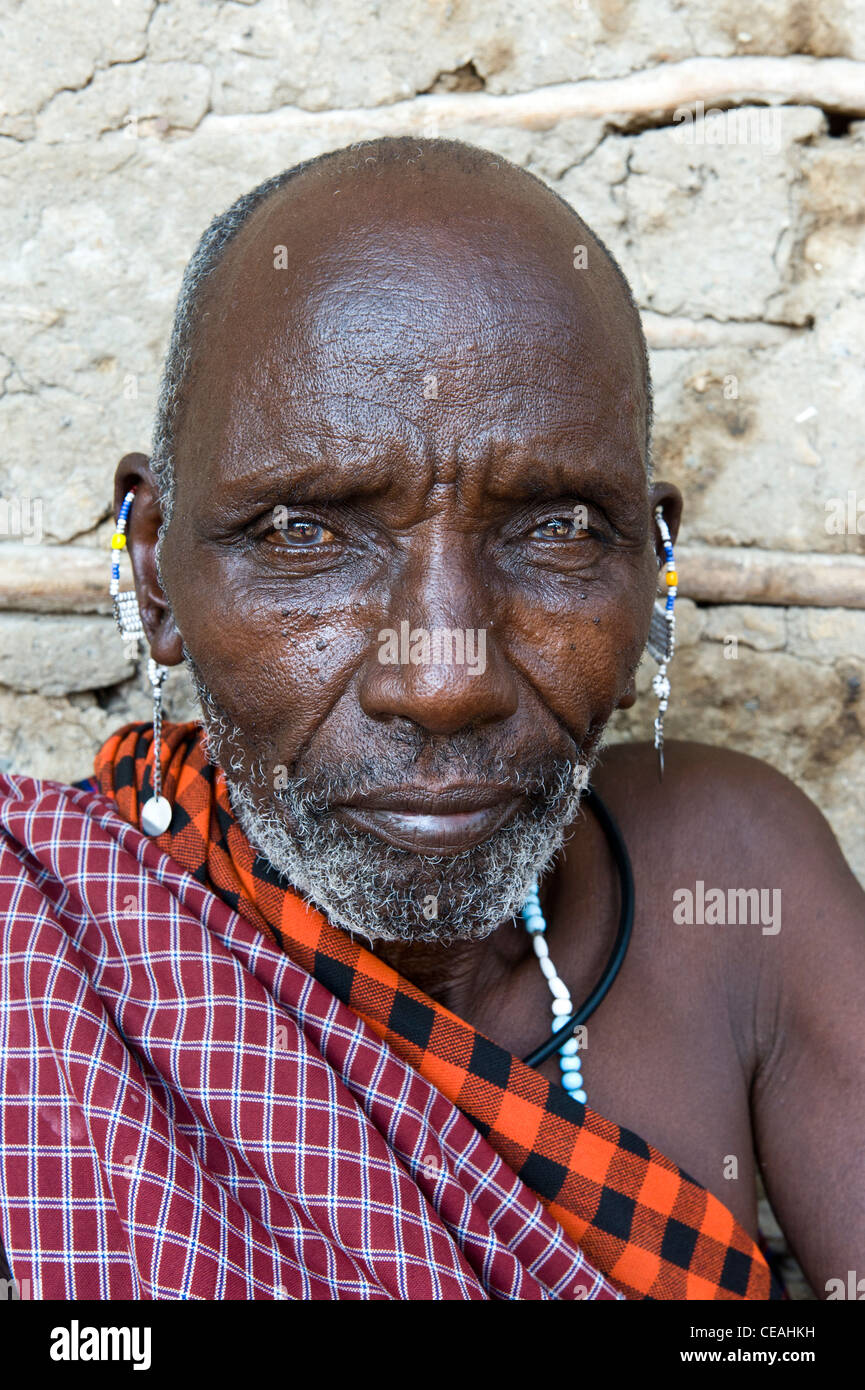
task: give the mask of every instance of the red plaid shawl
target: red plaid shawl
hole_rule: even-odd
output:
[[[122,817],[102,795],[22,778],[0,778],[0,1237],[23,1296],[56,1299],[573,1299],[618,1297],[464,1115],[320,983]]]
[[[583,1106],[428,997],[276,882],[253,852],[233,818],[222,773],[206,762],[198,725],[167,726],[163,756],[165,793],[176,806],[171,830],[156,843],[171,855],[165,875],[181,864],[205,902],[203,917],[210,931],[218,900],[235,910],[232,947],[240,935],[250,948],[249,924],[259,929],[258,950],[251,935],[252,961],[256,967],[274,957],[264,938],[281,946],[282,978],[296,979],[286,963],[292,961],[315,999],[322,988],[332,1010],[342,1008],[368,1041],[376,1035],[388,1064],[403,1063],[404,1075],[427,1082],[435,1104],[448,1103],[451,1127],[468,1116],[475,1141],[496,1154],[519,1180],[507,1206],[511,1232],[518,1193],[525,1209],[528,1188],[539,1197],[572,1261],[578,1249],[629,1297],[727,1299],[769,1297],[771,1276],[761,1252],[723,1204],[643,1140]],[[139,802],[151,795],[152,737],[147,726],[129,726],[107,742],[96,763],[102,790],[114,800],[127,825],[119,839],[145,867],[162,858],[156,847],[135,832]],[[575,1286],[573,1268],[561,1279],[544,1278],[515,1292],[514,1274],[481,1282],[480,1296],[545,1297],[586,1296],[586,1264]],[[393,1101],[366,1069],[365,1105],[383,1105],[394,1125]],[[189,1011],[186,990],[177,982],[181,964],[172,957],[170,996],[184,1021]],[[405,1240],[403,1203],[394,1201],[389,1215],[396,1249]],[[388,1287],[389,1297],[464,1297],[478,1294],[405,1291],[409,1284]],[[236,1085],[237,1047],[224,1062],[234,1078],[233,1103],[241,1106],[250,1088]],[[294,1091],[293,1126],[303,1125],[308,1105],[306,1089]],[[353,1150],[357,1182],[363,1187],[368,1163],[362,1146]],[[328,1189],[327,1210],[338,1221],[344,1198]],[[520,1237],[542,1228],[539,1207]],[[200,998],[201,951],[191,950]],[[425,1176],[442,1172],[426,1152]],[[422,1188],[415,1149],[410,1177]],[[321,1049],[321,1018],[316,1014],[314,1044]],[[171,1100],[188,1102],[187,1080]],[[317,1296],[375,1296],[347,1290]],[[331,1140],[321,1153],[344,1156]],[[110,831],[115,823],[103,814],[100,824]]]

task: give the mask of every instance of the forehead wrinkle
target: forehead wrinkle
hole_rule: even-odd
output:
[[[283,458],[269,460],[263,467],[254,472],[248,471],[221,483],[217,500],[217,508],[228,510],[271,500],[288,504],[315,498],[331,497],[336,499],[342,495],[373,495],[385,491],[390,485],[390,465],[383,459],[365,460],[362,478],[356,474],[339,476],[332,459],[298,459],[296,455],[287,455]]]
[[[292,432],[318,442],[319,435],[314,431],[327,430],[334,439],[341,438],[357,444],[363,437],[351,417],[352,407],[360,406],[373,412],[388,413],[403,429],[380,430],[376,437],[404,444],[411,438],[420,453],[428,451],[433,445],[428,430],[413,417],[392,402],[359,395],[351,391],[340,391],[312,388],[306,394],[306,402],[309,406],[324,403],[347,407],[344,412],[345,426],[351,426],[352,433],[347,429],[340,435],[339,410],[330,409],[315,420],[310,420],[308,427],[298,426],[297,419],[289,414]],[[297,407],[299,392],[285,402],[290,409],[302,414],[303,406]],[[274,411],[270,407],[266,413],[268,420],[274,420]],[[366,436],[371,444],[373,436]],[[364,422],[358,421],[361,428]]]
[[[268,418],[281,418],[283,411],[303,410],[303,403],[346,401],[377,411],[388,411],[411,432],[428,439],[435,420],[450,412],[505,410],[517,424],[525,415],[534,416],[564,406],[571,417],[575,412],[600,423],[605,415],[618,424],[627,410],[640,414],[640,399],[631,380],[620,369],[621,364],[591,355],[586,345],[574,340],[557,349],[547,341],[523,342],[518,347],[507,341],[484,353],[477,343],[453,343],[459,353],[442,359],[434,348],[421,356],[410,354],[410,365],[381,353],[368,355],[342,346],[338,366],[314,357],[311,366],[306,356],[274,359],[268,382],[277,389],[280,376],[291,382],[291,389],[275,395],[260,412]],[[259,394],[251,383],[236,393],[244,408],[250,401],[254,412]],[[437,394],[432,399],[424,396],[424,386],[431,375],[436,376]],[[538,369],[539,380],[525,380],[528,362]],[[328,384],[336,373],[342,390]]]
[[[488,420],[465,425],[465,401],[458,412],[441,412],[440,401],[424,403],[431,408],[423,426],[392,404],[321,389],[299,403],[297,396],[286,398],[287,413],[254,410],[251,415],[254,428],[232,437],[231,452],[208,451],[221,465],[220,488],[229,507],[283,490],[283,502],[306,491],[308,497],[390,494],[427,492],[453,482],[458,500],[474,499],[470,505],[481,506],[484,494],[500,499],[532,495],[532,489],[522,491],[511,475],[527,477],[527,469],[548,474],[547,492],[562,495],[589,488],[595,497],[617,498],[609,470],[633,451],[635,477],[645,482],[639,440],[625,441],[618,429],[598,431],[596,408],[590,411],[585,422],[573,418],[575,403],[571,392],[566,402],[571,418],[550,420],[547,430],[539,427],[536,395],[530,421],[523,401],[489,411],[489,398],[474,409]],[[600,416],[612,413],[612,424],[622,423],[622,414],[606,399]],[[520,424],[533,426],[530,433],[519,435]],[[328,485],[314,492],[317,483],[326,479]]]
[[[356,434],[339,436],[334,430],[324,437],[321,428],[309,429],[291,439],[276,441],[269,454],[260,454],[250,467],[242,458],[238,468],[215,489],[208,487],[208,494],[214,497],[214,510],[232,515],[249,507],[309,502],[327,504],[365,497],[383,499],[398,525],[405,507],[431,491],[435,483],[436,465],[432,444],[417,430],[407,439],[406,431],[381,433],[371,440]]]
[[[315,314],[295,335],[290,353],[285,354],[285,335],[264,324],[264,351],[234,358],[238,368],[207,414],[206,424],[221,436],[224,463],[231,469],[236,461],[278,452],[289,472],[299,448],[312,457],[328,455],[325,466],[335,467],[332,450],[353,449],[368,470],[380,454],[411,460],[414,487],[420,483],[419,468],[429,487],[439,461],[465,461],[478,450],[464,427],[469,413],[476,433],[477,421],[507,422],[514,433],[542,422],[550,435],[572,432],[576,454],[604,452],[611,457],[635,447],[643,475],[639,399],[619,352],[609,351],[608,328],[598,315],[588,322],[562,318],[561,308],[545,322],[532,318],[524,325],[520,307],[495,319],[495,341],[484,348],[483,335],[458,309],[458,323],[437,323],[437,331],[405,327],[395,337],[369,302],[369,314],[345,326]],[[425,399],[422,380],[432,370],[439,378],[436,399]],[[379,428],[380,417],[387,417],[390,429]],[[450,361],[438,358],[449,349],[453,354]]]
[[[316,363],[326,370],[346,370],[353,374],[380,374],[400,365],[404,373],[406,360],[417,364],[417,376],[435,362],[446,368],[449,356],[479,364],[496,361],[504,369],[524,363],[528,352],[545,355],[570,378],[578,360],[583,368],[594,358],[600,358],[628,384],[632,395],[637,398],[630,354],[615,343],[601,314],[586,315],[584,306],[573,305],[570,311],[559,302],[548,304],[546,313],[531,313],[523,296],[502,307],[475,291],[457,297],[450,283],[441,288],[442,292],[434,298],[427,294],[408,312],[387,303],[379,296],[351,295],[349,308],[323,316],[313,312],[299,330],[277,326],[270,351],[264,349],[260,359],[277,371],[290,363],[302,371]],[[287,358],[283,338],[290,336],[297,347]]]
[[[254,398],[251,410],[246,394],[224,417],[217,440],[206,448],[205,459],[216,459],[224,473],[220,482],[233,478],[242,485],[245,479],[253,480],[274,469],[292,465],[300,453],[311,466],[320,461],[325,468],[333,465],[333,457],[325,454],[328,449],[353,449],[367,457],[379,453],[428,458],[433,446],[424,427],[390,403],[354,396],[344,392],[324,391],[305,393],[299,409],[297,396],[280,397],[261,407]],[[390,428],[378,428],[371,434],[364,420],[351,417],[369,411],[390,416]],[[327,411],[311,409],[328,403]],[[363,406],[363,412],[351,410],[353,406]]]
[[[347,322],[315,315],[290,333],[282,330],[261,335],[270,342],[260,352],[258,373],[248,356],[239,362],[239,377],[248,381],[251,392],[256,375],[276,383],[284,379],[310,396],[338,394],[325,384],[335,374],[347,393],[372,403],[379,388],[388,391],[391,406],[396,392],[408,392],[423,409],[423,380],[431,371],[462,386],[469,379],[471,400],[463,403],[454,392],[438,392],[435,410],[440,412],[470,404],[476,409],[484,396],[544,396],[562,401],[575,392],[615,398],[617,415],[625,405],[642,415],[642,393],[634,379],[630,358],[610,336],[609,327],[600,316],[563,315],[561,304],[545,317],[526,316],[524,303],[505,312],[473,317],[463,297],[454,309],[450,287],[442,296],[435,316],[391,319],[381,301],[363,295],[364,307],[359,318],[356,301]],[[525,382],[528,362],[541,381]],[[417,409],[404,417],[417,424]],[[288,355],[285,350],[286,337],[293,343]]]
[[[210,425],[222,413],[224,439],[239,416],[241,448],[249,436],[272,435],[299,401],[332,402],[341,397],[368,411],[387,410],[409,430],[425,436],[433,415],[439,420],[452,412],[504,413],[518,426],[529,416],[579,413],[605,429],[607,416],[619,437],[628,424],[623,417],[633,412],[635,427],[643,412],[627,355],[613,339],[593,293],[571,286],[572,313],[550,293],[549,271],[530,307],[520,297],[502,311],[502,288],[514,291],[513,274],[499,277],[492,295],[488,283],[454,299],[454,288],[436,267],[433,313],[427,298],[411,296],[418,313],[388,312],[396,307],[357,279],[360,269],[337,266],[329,280],[278,305],[275,323],[272,299],[260,303],[259,330],[246,352],[235,340],[233,372],[223,396],[223,411],[208,411]],[[442,378],[434,404],[423,397],[423,379],[430,371]],[[411,287],[430,278],[430,266],[412,267]],[[318,423],[317,434],[333,433],[332,419]],[[393,402],[398,395],[408,399],[404,409]],[[528,361],[537,380],[526,381]],[[289,385],[283,405],[280,381]],[[342,392],[327,384],[335,375]],[[375,397],[387,391],[386,403]],[[536,313],[544,299],[545,314]]]
[[[630,481],[615,472],[615,461],[623,457],[617,454],[612,461],[606,453],[580,449],[567,440],[552,445],[549,436],[540,435],[518,442],[508,439],[490,440],[484,452],[483,487],[485,494],[492,499],[504,501],[516,499],[530,501],[538,497],[582,496],[622,507],[624,499],[632,497],[636,508],[641,508],[644,493],[645,477],[639,452],[635,451],[633,465],[627,467],[627,474],[634,475]]]
[[[362,339],[373,339],[371,359],[387,357],[394,343],[403,362],[408,351],[419,363],[478,334],[494,338],[496,352],[507,346],[516,332],[524,342],[528,335],[547,343],[563,335],[578,351],[597,346],[627,374],[633,369],[632,354],[609,333],[618,319],[605,284],[595,284],[592,273],[565,272],[564,261],[570,264],[571,226],[562,244],[569,254],[557,265],[559,247],[526,245],[525,228],[514,246],[514,226],[496,227],[495,256],[463,227],[472,214],[461,209],[458,224],[442,229],[427,219],[420,228],[411,221],[394,226],[393,216],[364,210],[367,223],[333,226],[325,209],[319,238],[311,248],[306,237],[286,281],[280,270],[282,294],[275,294],[269,259],[256,243],[269,248],[278,228],[264,216],[254,237],[242,235],[226,255],[240,283],[241,305],[253,304],[260,331],[246,348],[260,351],[262,338],[302,340],[308,353],[329,355],[355,364]],[[227,312],[238,287],[224,265],[221,269],[223,296],[214,316],[229,328]],[[237,344],[238,361],[250,356]],[[284,213],[276,206],[272,209],[277,223]],[[607,268],[598,261],[602,278]]]

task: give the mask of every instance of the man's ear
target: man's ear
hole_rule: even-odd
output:
[[[650,486],[649,497],[652,519],[653,544],[659,567],[666,559],[661,536],[654,517],[655,509],[660,505],[673,542],[675,543],[678,533],[682,514],[683,500],[679,489],[670,483],[659,482]],[[630,709],[637,700],[636,679],[636,672],[633,672],[622,696],[617,703],[616,709]]]
[[[659,482],[652,485],[649,490],[649,496],[652,519],[654,545],[659,564],[665,560],[662,540],[654,518],[655,509],[660,505],[674,545],[676,541],[680,525],[683,505],[683,498],[678,488],[671,483]]]
[[[169,603],[159,583],[156,561],[157,538],[162,519],[157,485],[146,455],[133,453],[122,457],[115,474],[114,495],[114,515],[118,515],[124,497],[133,486],[136,490],[126,530],[127,547],[131,562],[142,623],[153,659],[162,665],[171,666],[180,664],[183,658],[182,638],[176,627]]]

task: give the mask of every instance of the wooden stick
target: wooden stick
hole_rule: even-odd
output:
[[[865,557],[852,554],[827,554],[682,544],[675,549],[682,596],[713,604],[748,604],[865,608]],[[111,613],[107,591],[110,561],[107,552],[79,545],[40,546],[17,542],[0,543],[0,610],[69,613]]]
[[[0,609],[52,613],[112,613],[112,606],[108,594],[110,559],[107,550],[71,544],[48,546],[9,541],[0,544]]]
[[[680,545],[675,549],[680,578],[679,592],[699,602],[715,604],[752,604],[858,608],[865,608],[865,557],[851,554],[836,555],[751,549]]]
[[[239,116],[208,116],[208,122],[251,134],[268,132],[305,133],[337,142],[347,130],[357,138],[360,127],[365,135],[426,134],[444,134],[450,127],[520,127],[528,129],[550,129],[560,122],[576,118],[602,120],[669,119],[680,108],[693,107],[701,100],[706,109],[754,103],[811,105],[851,115],[865,115],[865,62],[840,58],[813,58],[802,55],[782,57],[744,55],[722,58],[696,57],[617,77],[547,85],[524,93],[501,95],[478,92],[429,94],[374,108],[344,108],[312,113],[298,108]]]
[[[748,322],[737,321],[725,322],[707,318],[695,319],[678,316],[667,316],[643,309],[641,317],[648,345],[653,350],[691,348],[736,347],[751,348],[772,346],[785,342],[793,335],[807,330],[798,326],[760,321]]]

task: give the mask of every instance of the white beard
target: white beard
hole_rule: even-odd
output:
[[[210,759],[224,770],[233,809],[249,842],[275,873],[324,913],[331,923],[373,941],[434,941],[442,943],[482,939],[519,912],[533,883],[542,875],[563,843],[602,746],[598,735],[590,756],[583,752],[579,763],[559,758],[523,776],[512,769],[508,780],[527,795],[526,808],[480,843],[456,854],[425,854],[392,846],[373,833],[345,826],[328,809],[346,790],[367,791],[384,782],[391,787],[406,779],[410,758],[382,769],[365,765],[322,778],[312,787],[308,778],[284,776],[277,791],[261,759],[250,769],[241,753],[243,734],[221,711],[186,654],[200,699]],[[438,760],[445,767],[458,763],[483,780],[476,749],[458,749],[456,737]],[[495,771],[501,777],[503,762],[497,758]]]

